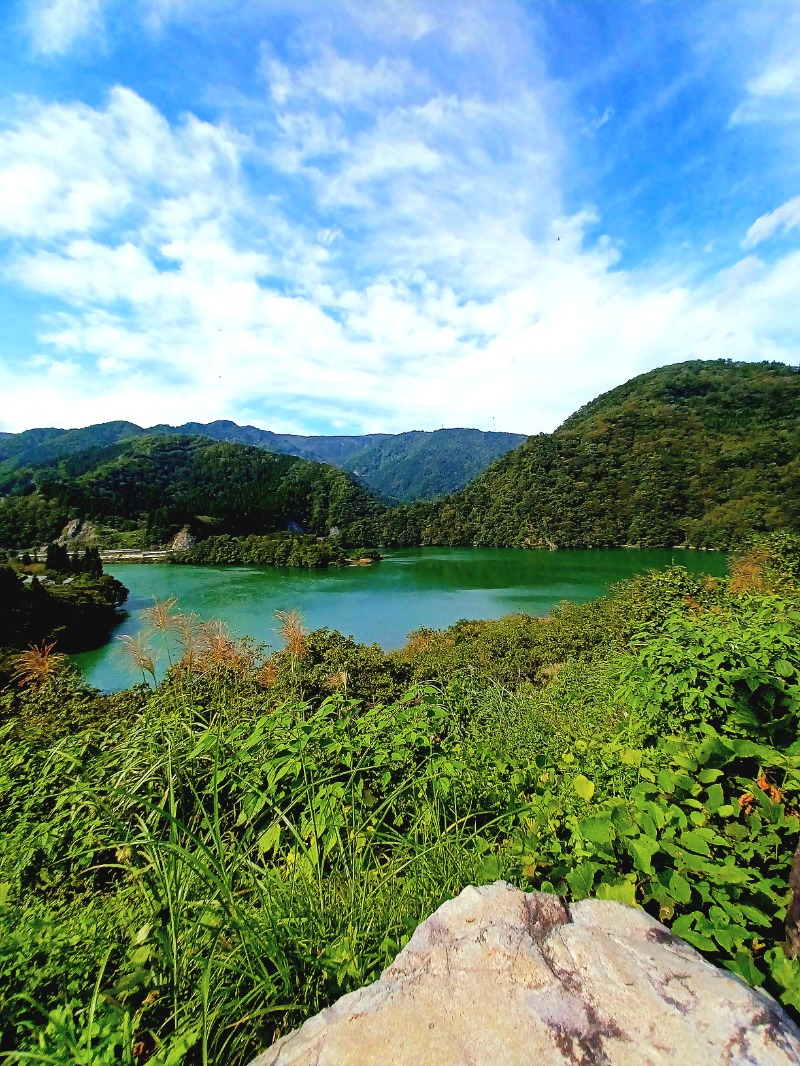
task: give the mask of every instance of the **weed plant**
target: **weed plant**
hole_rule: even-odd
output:
[[[5,829],[0,845],[0,1044],[9,1061],[93,1064],[244,1064],[261,1048],[346,992],[377,978],[422,919],[468,884],[504,878],[524,888],[618,900],[648,909],[712,960],[779,997],[791,1012],[800,1008],[800,966],[791,955],[799,931],[785,928],[792,861],[800,828],[800,747],[797,740],[800,652],[795,542],[774,541],[732,566],[731,581],[703,581],[677,568],[631,581],[594,606],[560,608],[550,620],[513,619],[418,633],[404,652],[388,656],[327,631],[307,635],[295,613],[281,618],[285,647],[273,655],[176,614],[172,602],[153,609],[150,626],[173,652],[166,679],[156,685],[151,648],[136,647],[145,682],[127,694],[101,698],[62,662],[24,677],[0,694],[0,793]]]

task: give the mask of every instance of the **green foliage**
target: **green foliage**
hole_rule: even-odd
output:
[[[525,681],[544,681],[566,660],[576,657],[591,658],[595,653],[607,654],[609,648],[622,642],[628,613],[622,610],[620,598],[605,598],[581,605],[564,603],[555,608],[549,617],[542,619],[520,614],[487,621],[461,621],[441,631],[422,628],[411,634],[407,646],[394,655],[397,661],[410,664],[413,678],[445,680],[459,673],[468,673],[512,688]]]
[[[748,737],[786,746],[797,736],[800,707],[800,647],[796,638],[800,627],[800,610],[775,596],[746,596],[718,611],[700,611],[695,618],[685,610],[672,612],[653,630],[636,633],[631,640],[636,652],[623,674],[624,696],[637,720],[635,727],[654,737],[666,731],[682,734],[705,723],[733,736]]]
[[[70,554],[64,546],[52,542],[47,545],[45,560],[45,571],[51,571],[57,575],[70,575],[87,574],[93,577],[100,577],[104,573],[98,548],[90,547],[85,548],[82,555],[76,551]]]
[[[788,960],[780,949],[789,887],[788,878],[800,823],[794,808],[800,787],[800,759],[748,740],[729,740],[707,727],[696,740],[670,739],[656,740],[661,767],[657,773],[642,766],[639,783],[626,796],[566,813],[554,808],[551,788],[541,785],[525,813],[522,831],[515,844],[518,860],[532,884],[579,898],[594,896],[642,905],[671,925],[673,931],[711,958],[753,984],[764,984],[790,1007],[800,1008],[800,964]],[[591,780],[575,778],[574,789],[586,804],[592,798]],[[620,762],[643,762],[643,752],[619,747]]]
[[[270,687],[277,697],[299,696],[310,700],[323,699],[333,691],[353,698],[371,703],[393,699],[404,691],[408,684],[411,672],[407,665],[384,653],[378,644],[362,645],[338,632],[324,628],[312,632],[303,638],[302,649],[296,655],[288,651],[278,652],[267,661],[264,674],[270,678]]]
[[[347,543],[366,542],[389,546],[462,545],[533,548],[544,547],[582,548],[619,546],[668,547],[685,544],[720,549],[741,546],[752,533],[800,528],[800,463],[797,446],[800,439],[800,376],[796,368],[774,363],[737,363],[721,360],[688,362],[651,371],[594,400],[568,419],[553,435],[538,434],[490,466],[464,490],[437,503],[399,507],[383,517],[361,520],[345,532]]]
[[[118,610],[127,598],[128,590],[117,579],[102,573],[102,565],[96,552],[89,549],[82,558],[59,560],[59,564],[69,568],[69,575],[61,571],[50,571],[41,580],[35,575],[29,575],[24,581],[13,566],[0,565],[0,600],[4,607],[0,614],[0,648],[20,648],[30,644],[54,640],[65,650],[75,650],[102,643],[109,631],[119,619]]]
[[[170,562],[199,565],[269,565],[308,568],[322,568],[347,565],[347,556],[336,539],[300,535],[283,532],[261,536],[233,537],[226,535],[209,537],[190,549],[171,556]]]
[[[102,451],[79,452],[53,464],[13,470],[0,478],[0,491],[10,494],[0,504],[0,543],[12,548],[29,546],[32,520],[26,524],[19,516],[26,511],[54,513],[61,519],[69,516],[102,521],[105,525],[125,527],[133,520],[156,544],[164,541],[187,523],[199,534],[206,530],[203,519],[210,520],[216,529],[242,535],[273,532],[295,526],[315,535],[327,535],[332,528],[381,511],[381,506],[345,473],[326,466],[241,445],[213,442],[199,437],[140,437],[122,441]]]
[[[6,722],[0,729],[0,802],[6,815],[0,845],[0,1049],[54,1062],[246,1063],[259,1048],[346,992],[376,978],[421,920],[465,885],[502,878],[574,900],[592,896],[643,907],[715,962],[776,996],[796,1017],[800,1007],[800,964],[782,951],[791,866],[800,827],[800,744],[797,739],[800,598],[791,545],[779,539],[759,546],[760,570],[736,571],[728,582],[694,578],[677,568],[635,579],[593,605],[563,606],[547,621],[520,617],[419,633],[403,652],[390,656],[326,629],[305,635],[295,618],[284,620],[288,646],[265,661],[219,638],[176,663],[161,686],[111,698],[91,692],[69,671],[3,696]]]

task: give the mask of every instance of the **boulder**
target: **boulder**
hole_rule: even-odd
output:
[[[554,895],[522,892],[500,881],[488,887],[469,887],[423,922],[378,982],[343,997],[258,1057],[251,1066],[544,1066],[607,1064],[611,1066],[692,1066],[786,1066],[800,1063],[800,1032],[774,1000],[714,966],[645,912],[613,901],[586,900],[567,907]]]

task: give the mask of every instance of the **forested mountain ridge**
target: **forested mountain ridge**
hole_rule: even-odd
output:
[[[344,469],[358,477],[375,493],[390,503],[432,499],[446,495],[465,485],[501,456],[515,448],[526,439],[523,435],[499,432],[488,432],[472,429],[443,429],[432,432],[415,431],[387,436],[359,450],[341,464]]]
[[[240,535],[278,531],[289,527],[324,536],[334,527],[380,513],[382,506],[347,474],[330,466],[243,445],[214,442],[204,437],[145,437],[129,438],[104,447],[97,446],[40,467],[25,467],[0,475],[0,546],[20,549],[55,538],[70,518],[89,519],[112,529],[136,534],[140,544],[162,543],[185,524],[204,532],[228,532]]]
[[[159,425],[146,429],[127,421],[108,422],[74,430],[34,429],[15,434],[0,434],[0,475],[28,466],[40,467],[92,449],[104,448],[126,439],[147,436],[202,436],[219,442],[245,444],[274,452],[334,465],[360,478],[372,492],[390,502],[431,499],[460,489],[497,458],[522,442],[525,435],[469,429],[448,429],[402,433],[331,436],[307,436],[284,434],[223,420],[210,423],[187,423],[181,426]]]
[[[0,494],[10,497],[0,506],[0,544],[10,547],[41,543],[58,533],[66,517],[81,514],[121,528],[139,529],[144,521],[149,542],[161,542],[180,524],[208,517],[202,532],[265,533],[297,525],[307,532],[325,534],[333,527],[343,528],[347,546],[465,545],[511,547],[690,546],[728,548],[739,544],[751,533],[800,528],[800,371],[782,364],[692,361],[661,368],[639,376],[585,405],[552,434],[538,434],[494,462],[463,490],[433,502],[418,501],[387,510],[343,471],[251,446],[212,441],[202,436],[130,436],[131,423],[111,423],[88,430],[38,430],[0,440]],[[466,435],[477,431],[454,430],[383,437],[342,461],[362,480],[377,483],[382,497],[399,499],[410,478],[431,496],[442,492]],[[48,461],[20,465],[31,450]],[[437,460],[424,448],[435,439]],[[479,453],[484,434],[471,443]]]
[[[513,547],[692,546],[726,548],[739,544],[750,532],[800,528],[800,371],[784,364],[697,360],[661,368],[639,376],[585,405],[552,434],[538,434],[494,463],[463,490],[434,505],[416,504],[395,509],[377,522],[358,523],[346,533],[349,539],[387,545],[440,544]]]

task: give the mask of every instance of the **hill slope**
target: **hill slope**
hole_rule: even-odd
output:
[[[795,368],[773,363],[736,363],[722,360],[687,362],[648,372],[601,396],[571,416],[553,435],[536,435],[492,465],[464,490],[435,505],[403,507],[392,512],[371,529],[362,525],[347,535],[386,544],[473,544],[481,546],[538,547],[672,546],[681,544],[725,548],[739,543],[750,530],[800,529],[800,372]]]
[[[103,448],[93,447],[44,466],[21,468],[0,476],[0,493],[6,497],[0,504],[0,546],[18,549],[56,537],[69,517],[94,520],[118,530],[140,531],[145,542],[162,542],[185,523],[212,532],[267,533],[293,527],[324,536],[332,527],[380,513],[382,506],[345,473],[333,467],[238,444],[219,443],[200,437],[142,437],[130,438]]]
[[[359,450],[341,464],[344,469],[358,477],[378,495],[389,502],[410,502],[421,499],[433,499],[453,492],[464,486],[497,459],[522,443],[527,438],[517,434],[457,428],[431,432],[414,431],[386,437]]]
[[[359,477],[370,490],[390,502],[430,499],[459,490],[493,461],[522,442],[525,435],[464,429],[342,436],[305,436],[277,433],[224,420],[210,423],[187,423],[181,426],[160,425],[146,429],[126,421],[111,422],[74,430],[34,429],[17,434],[0,434],[0,475],[28,466],[42,466],[90,449],[103,448],[126,439],[148,435],[201,436],[221,442],[245,444],[278,453],[300,457],[337,466]]]

